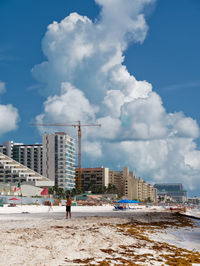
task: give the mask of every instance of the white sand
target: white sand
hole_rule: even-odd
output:
[[[146,254],[150,254],[145,263],[139,265],[161,265],[164,263],[158,261],[162,252],[155,251],[151,248],[149,243],[138,239],[124,233],[115,225],[129,222],[128,217],[133,216],[138,218],[143,217],[149,213],[157,211],[159,215],[160,208],[139,208],[136,210],[114,212],[112,206],[72,206],[72,219],[65,220],[65,206],[57,206],[53,207],[53,211],[48,212],[48,206],[19,206],[15,207],[4,207],[0,208],[0,227],[1,231],[0,238],[0,266],[11,265],[40,266],[73,265],[88,265],[83,263],[73,261],[77,259],[81,260],[90,258],[90,265],[94,265],[101,261],[110,259],[110,265],[126,265],[120,259],[116,262],[117,257],[131,261],[130,257],[127,253],[123,255],[123,246],[128,246],[135,255],[139,254],[141,258]],[[149,234],[152,240],[163,242],[169,242],[176,244],[177,237],[173,236],[167,232],[158,232],[155,234]],[[77,217],[82,215],[90,216],[92,212],[96,217]],[[109,218],[111,214],[119,215],[119,218]],[[97,217],[103,212],[108,217]],[[140,244],[144,248],[132,248]],[[127,217],[126,219],[121,217]]]

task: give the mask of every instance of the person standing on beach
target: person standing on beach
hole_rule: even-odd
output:
[[[71,217],[71,207],[72,201],[70,197],[68,196],[70,195],[67,195],[66,206],[66,219],[68,219],[68,215],[70,219]]]
[[[48,202],[49,209],[48,207],[48,211],[49,213],[52,209],[53,212],[52,201],[50,199]]]

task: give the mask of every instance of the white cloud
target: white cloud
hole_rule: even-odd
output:
[[[55,22],[49,25],[42,42],[42,48],[46,57],[46,61],[34,67],[32,73],[38,81],[44,84],[43,93],[48,96],[44,104],[44,112],[36,117],[38,122],[64,123],[78,120],[88,123],[98,122],[102,124],[101,128],[97,127],[88,127],[83,131],[84,150],[87,160],[86,166],[90,163],[94,166],[103,164],[115,168],[127,165],[135,169],[138,175],[142,175],[149,180],[163,182],[174,181],[183,182],[191,189],[199,185],[200,166],[198,160],[200,151],[196,148],[195,139],[199,137],[199,127],[195,120],[186,116],[181,112],[168,114],[163,105],[162,100],[158,94],[152,91],[152,85],[146,81],[137,81],[135,77],[129,73],[125,65],[123,53],[130,42],[143,42],[148,31],[148,27],[145,21],[144,7],[155,2],[154,0],[95,0],[102,8],[99,20],[94,22],[86,17],[73,13],[59,23]]]
[[[6,91],[6,84],[4,82],[0,81],[0,94],[7,92]]]
[[[17,122],[19,121],[19,117],[18,112],[16,108],[9,104],[10,105],[4,105],[0,104],[0,135],[2,135],[8,132],[16,129],[17,127]]]
[[[84,93],[78,89],[74,87],[68,83],[62,83],[60,95],[49,96],[47,100],[44,103],[44,113],[37,116],[36,118],[37,122],[41,123],[45,121],[49,123],[64,123],[68,121],[76,121],[80,120],[85,122],[94,120],[95,114],[99,109],[95,106],[90,104],[88,100],[84,95]]]
[[[10,104],[6,105],[4,105],[0,103],[0,136],[10,131],[17,129],[17,124],[19,120],[18,110]],[[6,92],[6,83],[1,81],[0,82],[0,94],[2,94]]]
[[[92,153],[92,161],[93,159],[94,163],[97,158],[101,158],[102,156],[102,151],[101,144],[97,142],[85,141],[83,144],[83,149],[87,157],[88,154],[90,156]]]

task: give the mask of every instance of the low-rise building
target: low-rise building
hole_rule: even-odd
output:
[[[82,188],[85,190],[90,190],[92,186],[94,186],[107,187],[109,183],[109,168],[100,167],[98,168],[82,168],[81,171],[81,176]],[[78,180],[78,169],[76,169],[76,180]],[[78,184],[77,185],[78,187]]]
[[[200,197],[190,197],[192,198],[188,198],[188,203],[192,205],[200,205]]]

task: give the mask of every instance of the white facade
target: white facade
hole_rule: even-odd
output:
[[[40,174],[42,174],[42,144],[24,145],[26,144],[20,143],[16,143],[12,141],[6,141],[8,142],[4,142],[2,146],[0,146],[0,151],[9,157],[35,171],[39,173]]]
[[[47,134],[43,135],[43,175],[51,180],[55,180],[55,184],[60,187],[66,190],[72,190],[75,186],[75,140],[65,133],[61,132],[57,132],[53,134]]]
[[[21,164],[18,162],[7,156],[2,153],[0,153],[0,183],[5,184],[11,183],[16,183],[21,182],[19,183],[28,182],[33,184],[37,181],[43,181],[48,187],[48,182],[49,180],[45,177]],[[53,184],[53,182],[50,182],[51,187]]]

